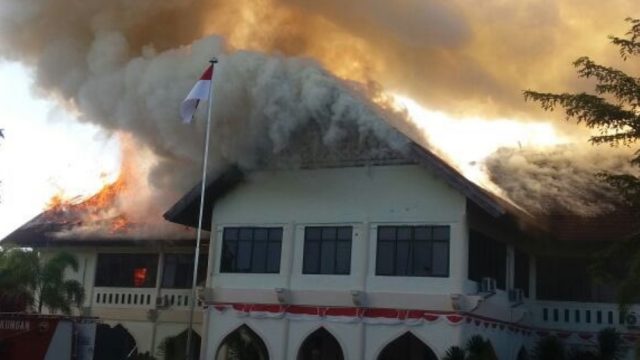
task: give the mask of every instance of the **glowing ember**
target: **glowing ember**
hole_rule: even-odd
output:
[[[127,231],[131,225],[131,224],[125,215],[121,215],[114,218],[111,222],[111,226],[110,231],[113,233],[123,233]]]

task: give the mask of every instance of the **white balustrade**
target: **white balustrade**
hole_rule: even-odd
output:
[[[100,307],[140,308],[154,308],[156,299],[155,298],[156,288],[124,288],[96,287],[94,290],[93,306]]]
[[[188,309],[190,305],[191,291],[190,289],[164,289],[164,288],[160,290],[160,297],[163,299],[159,305],[159,307],[173,308],[178,309]]]
[[[621,330],[632,329],[636,329],[640,324],[640,307],[636,306],[632,307],[625,316],[621,313],[617,304],[611,303],[594,303],[572,302],[550,301],[537,301],[528,304],[533,314],[534,325],[541,328],[577,331],[597,331],[606,327],[614,327]]]

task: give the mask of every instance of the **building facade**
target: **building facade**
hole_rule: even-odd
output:
[[[133,339],[131,346],[138,353],[148,353],[161,360],[161,344],[163,340],[179,335],[187,329],[189,318],[193,265],[193,241],[185,240],[172,241],[160,240],[98,240],[76,239],[69,241],[54,240],[30,242],[22,238],[13,242],[19,245],[33,247],[39,250],[45,259],[49,256],[62,251],[73,254],[78,261],[78,271],[66,269],[65,278],[79,281],[83,286],[85,294],[84,302],[80,308],[73,308],[74,314],[98,318],[99,324],[108,325],[112,329],[98,328],[96,346],[105,339],[101,338],[115,336],[110,331],[117,327],[130,335]],[[199,303],[195,310],[194,319],[194,329],[198,338],[201,330],[202,318],[202,309]],[[199,277],[203,284],[207,260],[202,256]],[[10,242],[16,238],[18,233],[5,239]]]
[[[224,186],[218,179],[210,189],[213,204],[207,281],[203,299],[205,306],[202,355],[204,359],[228,359],[237,340],[251,338],[251,349],[263,359],[441,359],[452,345],[462,345],[475,334],[490,341],[499,359],[522,359],[540,336],[556,335],[571,347],[594,347],[597,330],[616,326],[632,349],[636,336],[632,316],[621,316],[609,289],[589,282],[586,266],[589,262],[563,244],[541,244],[527,232],[526,216],[515,218],[506,205],[469,184],[440,162],[431,159],[426,162],[256,171],[247,174],[233,186]],[[164,215],[169,219],[184,218],[184,202]]]

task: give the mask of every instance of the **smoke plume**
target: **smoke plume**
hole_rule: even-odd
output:
[[[526,121],[542,116],[539,109],[522,101],[521,89],[568,91],[584,89],[589,83],[576,82],[569,64],[577,56],[588,54],[612,65],[619,65],[616,51],[608,49],[606,35],[625,33],[624,17],[638,12],[640,5],[635,1],[616,1],[615,5],[594,0],[536,1],[509,2],[489,0],[477,7],[460,0],[445,2],[431,0],[371,1],[247,0],[225,1],[185,0],[102,1],[98,0],[1,0],[0,5],[0,56],[28,64],[35,69],[37,88],[46,96],[54,98],[80,114],[80,120],[98,124],[109,131],[129,133],[155,155],[149,182],[173,199],[197,180],[203,125],[202,112],[193,127],[181,125],[176,108],[213,55],[221,59],[214,76],[214,169],[233,162],[249,168],[260,161],[259,155],[283,152],[301,127],[312,126],[318,130],[318,137],[326,146],[336,145],[355,132],[361,142],[374,137],[388,143],[392,150],[401,152],[406,142],[384,120],[402,119],[402,115],[376,105],[370,100],[382,97],[381,89],[404,94],[431,108],[453,114],[509,118]],[[494,173],[513,168],[516,154],[501,152],[488,164]],[[527,167],[547,166],[525,158],[524,163]],[[517,194],[516,185],[500,184]],[[563,120],[556,124],[577,131]]]
[[[563,145],[544,150],[502,148],[488,158],[485,164],[491,180],[498,185],[508,198],[528,212],[539,215],[550,214],[575,214],[585,216],[594,216],[613,211],[624,206],[625,201],[600,175],[604,170],[612,174],[629,174],[640,175],[639,169],[631,165],[628,160],[631,152],[627,148],[605,151],[601,148],[575,145]]]

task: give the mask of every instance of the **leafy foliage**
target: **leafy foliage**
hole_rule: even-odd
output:
[[[37,284],[36,273],[37,275],[39,267],[37,254],[19,249],[14,249],[0,248],[0,312],[11,312],[22,311],[28,305],[33,304],[34,300],[34,290]]]
[[[625,346],[621,335],[613,328],[604,328],[598,332],[596,349],[587,349],[581,348],[577,349],[573,349],[567,353],[564,345],[561,340],[554,336],[548,336],[541,339],[535,344],[533,351],[533,360],[562,360],[566,359],[571,360],[619,360],[624,359],[628,350]]]
[[[159,346],[159,352],[164,360],[184,360],[186,355],[185,353],[188,334],[188,330],[185,330],[175,336],[171,336],[164,339]],[[199,358],[201,339],[200,335],[195,332],[192,332],[191,352],[195,358]]]
[[[564,345],[557,337],[553,336],[548,336],[539,340],[535,345],[533,351],[533,360],[565,360],[565,352]]]
[[[598,345],[598,352],[597,356],[599,360],[619,360],[625,357],[627,350],[621,335],[613,328],[605,328],[599,332],[597,337]]]
[[[466,360],[466,354],[465,350],[460,347],[456,346],[451,346],[447,351],[444,356],[443,360]]]
[[[24,306],[20,309],[14,310],[24,310],[25,305],[37,305],[38,312],[42,312],[44,305],[53,313],[60,311],[65,314],[70,314],[72,305],[80,306],[84,300],[84,289],[78,281],[65,279],[64,274],[67,268],[78,271],[78,261],[72,254],[61,252],[55,254],[45,261],[39,252],[16,248],[10,249],[0,249],[0,304],[15,303],[15,299],[21,299]]]
[[[497,356],[491,342],[479,335],[473,335],[467,342],[463,348],[457,346],[453,346],[448,349],[443,360],[497,360]]]
[[[618,69],[597,64],[588,57],[582,57],[573,62],[580,78],[594,78],[597,83],[595,87],[596,94],[580,93],[565,93],[559,94],[538,92],[529,90],[524,92],[525,100],[531,100],[539,102],[544,110],[553,110],[558,106],[564,108],[567,118],[575,120],[580,123],[584,123],[590,128],[599,129],[601,133],[591,138],[594,143],[627,144],[637,141],[640,137],[640,79],[626,74]],[[612,43],[619,46],[621,55],[625,59],[631,55],[640,55],[640,19],[626,19],[633,25],[628,33],[629,39],[615,37],[611,37]],[[640,162],[640,153],[636,153],[635,162]]]

